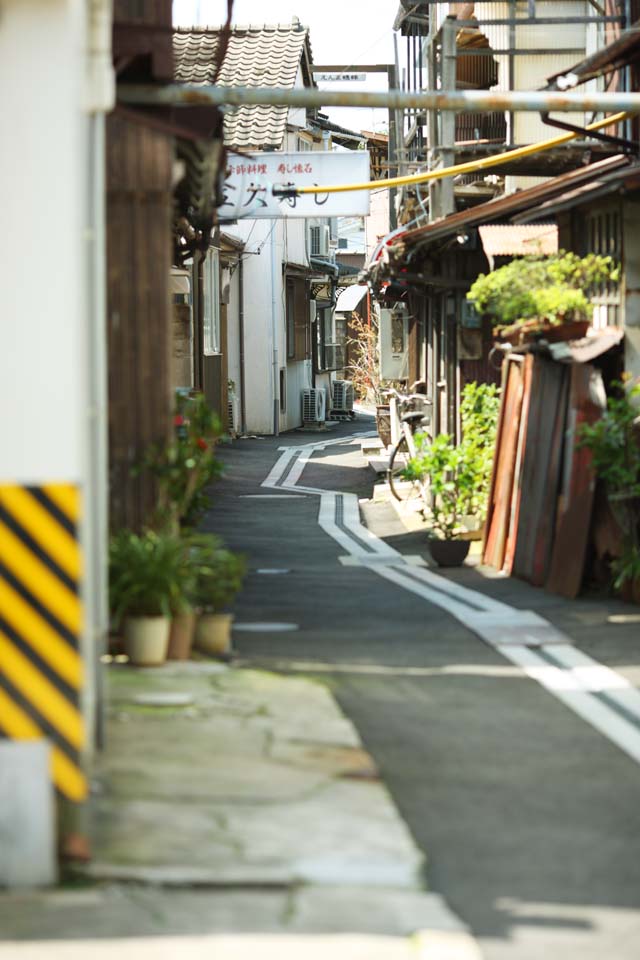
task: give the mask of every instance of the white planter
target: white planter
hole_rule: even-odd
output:
[[[206,613],[199,616],[196,626],[194,645],[200,651],[218,657],[225,657],[231,654],[231,626],[234,618],[234,614],[216,613]]]
[[[160,665],[165,662],[168,648],[170,624],[169,618],[161,616],[145,617],[126,618],[124,625],[124,649],[133,665],[146,666]]]

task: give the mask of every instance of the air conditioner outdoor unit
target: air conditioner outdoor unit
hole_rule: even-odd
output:
[[[345,365],[345,352],[343,344],[325,344],[325,369],[330,370],[342,370]]]
[[[311,256],[327,258],[330,252],[330,229],[327,225],[310,226],[310,238]]]
[[[354,403],[354,388],[352,382],[344,380],[336,380],[333,384],[333,393],[332,410],[339,412],[349,412],[353,411]]]
[[[239,432],[239,408],[238,399],[232,392],[228,396],[228,412],[227,429],[230,435],[237,435]]]
[[[303,423],[311,423],[324,422],[326,409],[325,392],[323,389],[315,388],[307,388],[302,391],[302,417]]]

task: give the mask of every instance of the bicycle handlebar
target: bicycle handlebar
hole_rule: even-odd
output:
[[[432,399],[424,394],[413,393],[409,394],[400,394],[395,388],[390,388],[382,392],[383,397],[389,397],[394,396],[399,402],[403,404],[415,401],[419,401],[426,405],[432,405]]]

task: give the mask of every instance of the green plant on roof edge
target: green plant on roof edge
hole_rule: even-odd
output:
[[[593,311],[591,298],[602,285],[618,283],[620,273],[619,266],[612,257],[593,254],[581,257],[572,252],[561,251],[551,256],[530,256],[514,258],[511,262],[487,274],[480,274],[467,293],[467,298],[482,315],[489,317],[494,326],[509,326],[529,320],[555,325],[567,322],[590,319]]]

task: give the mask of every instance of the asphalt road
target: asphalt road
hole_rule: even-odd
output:
[[[215,488],[214,504],[205,524],[249,558],[250,574],[235,609],[238,622],[287,622],[299,626],[292,632],[235,633],[235,645],[241,661],[314,675],[328,683],[345,712],[352,718],[419,846],[427,853],[427,886],[443,895],[477,936],[486,960],[560,958],[636,960],[640,953],[640,766],[538,684],[442,610],[384,580],[366,567],[344,566],[338,558],[345,552],[317,525],[318,503],[314,496],[281,496],[260,486],[279,456],[277,447],[319,440],[318,436],[295,433],[276,439],[241,439],[223,450],[228,471]],[[624,616],[632,609],[602,597],[567,603],[512,580],[486,580],[470,568],[450,576],[523,609],[536,609],[566,631],[578,645],[636,682],[640,673],[640,640],[637,623],[613,627],[608,619],[611,613]],[[355,447],[330,447],[314,455],[300,480],[301,484],[370,496],[373,476]],[[403,553],[423,553],[422,539],[404,533],[388,506],[366,507],[367,524]],[[337,427],[335,438],[372,427],[369,422]]]

